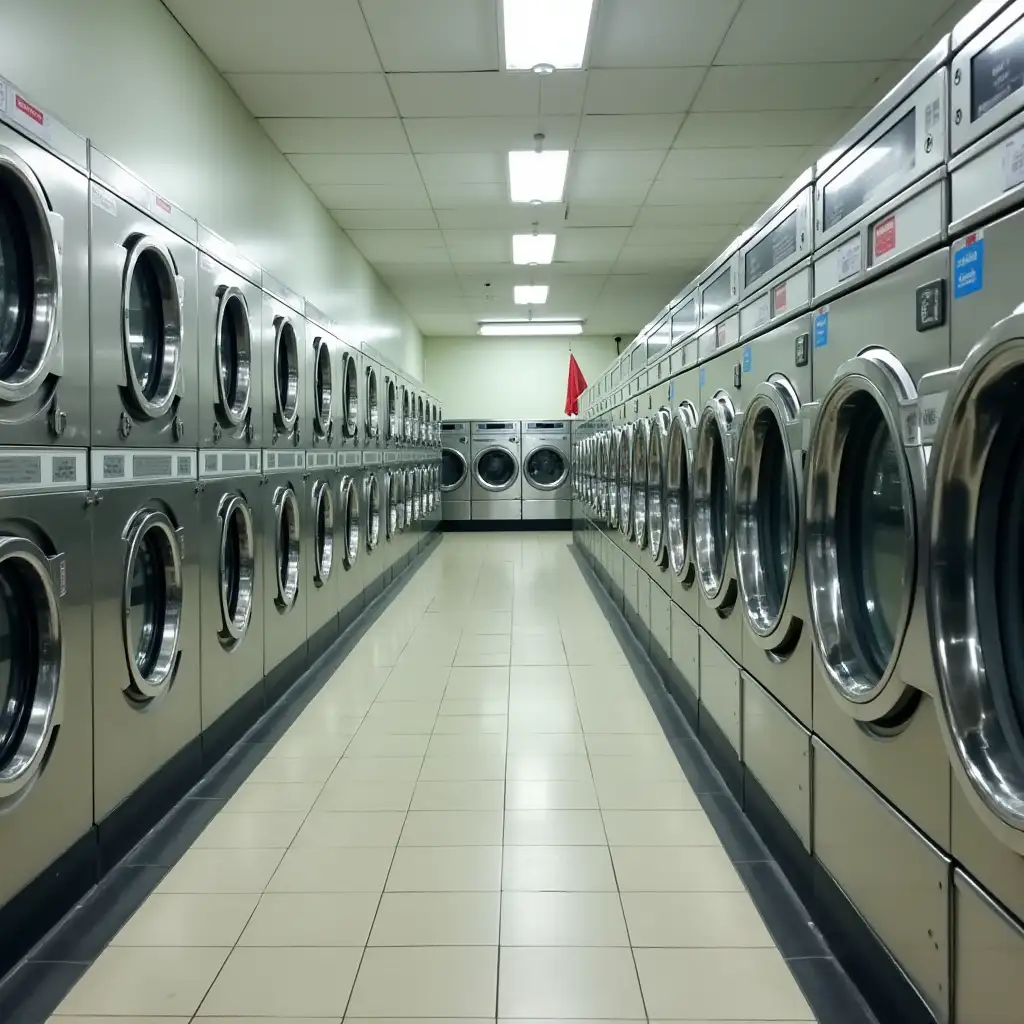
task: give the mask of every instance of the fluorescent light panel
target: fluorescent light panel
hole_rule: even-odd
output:
[[[514,234],[512,237],[513,263],[518,265],[547,264],[552,263],[556,240],[556,234]]]
[[[529,70],[545,64],[558,68],[571,69],[582,67],[592,14],[593,0],[503,0],[505,64],[507,70]]]
[[[514,287],[514,300],[516,305],[535,305],[546,304],[548,297],[549,289],[548,285],[520,285]]]
[[[568,150],[556,150],[539,152],[528,151],[510,151],[508,155],[510,198],[513,203],[555,203],[563,200],[569,154]]]
[[[478,325],[478,335],[489,337],[557,336],[576,335],[582,334],[583,328],[582,321],[552,320],[513,320],[511,321],[481,321]]]

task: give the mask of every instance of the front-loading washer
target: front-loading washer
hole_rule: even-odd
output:
[[[261,713],[263,706],[263,542],[263,478],[260,452],[243,449],[209,449],[198,452],[200,530],[199,535],[201,719],[204,759],[208,764],[222,754]]]
[[[263,299],[262,330],[263,352],[263,436],[265,446],[272,450],[299,449],[309,432],[306,421],[308,377],[315,366],[311,351],[307,352],[307,322],[304,314],[305,300],[264,272],[262,281]]]
[[[363,451],[363,493],[362,498],[363,524],[364,595],[367,606],[383,591],[385,577],[386,541],[386,489],[380,451]]]
[[[471,455],[471,517],[475,520],[518,520],[522,518],[522,482],[520,452],[521,448],[521,424],[517,421],[477,421],[472,423],[470,451]]]
[[[949,250],[944,247],[947,221],[946,131],[948,39],[924,59],[818,166],[815,193],[814,317],[812,323],[812,400],[805,463],[805,557],[809,618],[814,640],[812,712],[814,738],[812,794],[813,852],[882,940],[933,1012],[943,1018],[949,1000],[948,919],[950,820],[950,771],[931,695],[935,687],[920,590],[924,568],[924,481],[926,452],[921,442],[917,386],[924,374],[950,365]]]
[[[198,776],[201,767],[200,610],[200,543],[197,452],[183,449],[92,449],[90,455],[94,508],[92,538],[94,571],[92,628],[94,739],[94,808],[102,856],[109,864],[119,859],[164,814],[167,795],[182,795]],[[157,787],[162,800],[154,800],[143,785],[163,769],[168,771]]]
[[[236,450],[261,447],[263,424],[263,367],[261,270],[222,239],[201,225],[198,229],[198,297],[197,304],[199,405],[198,448],[205,449],[219,447]]]
[[[337,325],[324,313],[307,301],[303,309],[306,326],[306,343],[300,366],[304,365],[302,376],[306,382],[308,425],[302,428],[302,435],[309,443],[308,451],[334,450],[341,445],[343,409],[342,397],[344,374],[342,344],[339,339]]]
[[[262,559],[264,610],[263,617],[264,683],[268,705],[275,702],[290,686],[305,667],[307,659],[307,631],[306,608],[310,569],[308,513],[306,481],[306,453],[302,450],[278,450],[264,449],[263,468],[266,481],[263,490],[263,543]]]
[[[385,447],[384,381],[382,364],[374,351],[367,347],[362,350],[362,383],[361,392],[363,421],[360,447],[364,450],[379,450]]]
[[[365,404],[364,388],[368,382],[364,380],[362,357],[358,349],[339,340],[341,379],[339,393],[340,400],[338,409],[339,429],[338,447],[349,451],[360,450],[372,443],[367,431],[369,427],[364,412],[370,407]]]
[[[471,453],[470,444],[471,424],[465,421],[453,421],[441,423],[441,482],[443,519],[451,521],[465,521],[471,519],[471,470],[470,465]]]
[[[522,426],[522,468],[523,520],[567,520],[570,516],[568,504],[571,500],[570,465],[570,423],[566,420],[556,421],[525,421]]]
[[[198,381],[198,289],[197,222],[112,159],[90,145],[90,245],[89,249],[92,443],[100,447],[197,447],[199,416]]]
[[[6,102],[0,105],[0,195],[5,213],[0,238],[0,261],[5,269],[5,313],[0,330],[0,445],[87,445],[90,431],[89,259],[88,143],[35,105],[11,83],[0,78],[0,87]]]
[[[396,448],[400,445],[402,428],[400,383],[394,371],[388,366],[382,364],[382,382],[381,409],[383,434],[382,438],[385,447]]]
[[[310,555],[306,560],[306,576],[302,585],[306,591],[306,623],[307,657],[312,661],[322,653],[337,637],[339,602],[338,543],[340,524],[338,501],[338,452],[331,450],[306,452],[305,507],[302,514],[304,525],[301,542]]]
[[[382,509],[384,516],[384,575],[386,584],[396,577],[400,571],[401,541],[401,517],[404,513],[404,497],[403,493],[404,476],[397,460],[398,452],[384,452],[382,499]]]
[[[412,447],[415,429],[414,415],[415,405],[415,397],[412,384],[405,377],[399,377],[400,413],[400,425],[399,442],[402,447],[407,448]]]
[[[361,452],[342,452],[339,461],[339,489],[338,493],[339,523],[339,540],[341,547],[341,572],[339,578],[338,607],[339,626],[342,631],[348,628],[361,612],[365,602],[364,592],[366,584],[367,562],[363,555],[367,525],[366,520],[363,456]]]
[[[5,453],[0,474],[5,497],[0,500],[0,626],[3,636],[4,703],[0,718],[0,839],[5,868],[0,889],[0,907],[6,907],[27,885],[46,875],[52,864],[89,834],[93,821],[92,614],[93,568],[89,531],[93,509],[88,506],[86,449],[24,448]],[[13,948],[25,952],[58,922],[52,912],[21,919],[23,932]],[[14,966],[2,961],[0,971]]]

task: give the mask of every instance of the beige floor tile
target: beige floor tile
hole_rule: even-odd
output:
[[[461,698],[507,696],[510,676],[509,666],[476,666],[474,667],[452,667],[447,678],[446,698]]]
[[[759,1020],[815,1020],[806,1001],[780,954],[774,949],[636,949],[635,956],[647,1009],[652,1018],[678,1018],[682,1005],[691,1019],[714,1021]]]
[[[423,664],[419,666],[413,665],[406,665],[396,666],[392,669],[379,693],[378,699],[387,699],[384,694],[389,685],[396,684],[395,688],[402,685],[407,686],[414,690],[428,690],[432,691],[440,684],[446,684],[450,671],[450,667]]]
[[[310,783],[326,781],[339,762],[339,757],[309,757],[287,758],[267,756],[253,771],[248,778],[247,783]]]
[[[597,795],[593,783],[589,781],[523,780],[525,781],[511,781],[506,784],[505,807],[510,810],[579,809],[598,809]]]
[[[592,810],[511,810],[505,812],[505,844],[509,846],[606,845],[606,838],[600,812]]]
[[[701,806],[698,797],[686,781],[648,781],[640,783],[633,780],[624,780],[603,778],[595,784],[601,809],[612,810],[699,810]]]
[[[362,953],[361,949],[350,947],[297,948],[239,947],[232,952],[202,1004],[198,1019],[214,1016],[238,1017],[246,1015],[261,1018],[287,1015],[320,1018],[340,1018],[344,1014]]]
[[[447,719],[468,716],[481,717],[507,716],[508,704],[508,695],[503,695],[454,698],[446,696],[441,704],[437,723],[444,723]]]
[[[368,734],[428,734],[432,731],[440,703],[439,697],[436,701],[426,701],[422,700],[375,704],[368,713],[359,732],[360,736]]]
[[[625,948],[512,947],[502,950],[499,989],[498,1015],[502,1018],[617,1018],[625,1020],[644,1020],[646,1016],[631,952]]]
[[[332,779],[323,789],[313,806],[314,811],[407,811],[416,784],[411,781],[372,781],[345,779]]]
[[[426,734],[399,735],[369,733],[356,735],[345,752],[345,758],[370,757],[374,758],[387,757],[422,757],[425,753],[430,736]]]
[[[424,759],[418,781],[504,780],[506,761],[504,754],[477,754],[473,755],[445,756],[429,755]]]
[[[596,846],[506,846],[502,862],[502,888],[506,891],[616,892],[618,887],[607,847]]]
[[[507,762],[507,780],[512,781],[590,781],[592,777],[589,759],[585,756],[573,755],[529,754],[509,754]]]
[[[513,666],[558,666],[567,664],[565,650],[560,638],[524,637],[517,635],[512,644],[511,654]]]
[[[501,811],[410,811],[401,834],[400,846],[459,846],[474,845],[493,846],[502,844],[503,816]]]
[[[404,812],[311,812],[294,839],[295,848],[351,847],[360,846],[395,847],[406,817]]]
[[[595,780],[602,781],[678,781],[685,778],[677,761],[670,751],[640,756],[618,756],[590,755],[590,762]]]
[[[160,883],[155,891],[165,893],[262,893],[284,855],[284,849],[200,849],[193,847],[186,852]]]
[[[512,613],[508,611],[490,611],[484,612],[469,613],[463,619],[463,633],[480,635],[492,633],[497,634],[509,634],[512,630]]]
[[[612,847],[612,854],[617,879],[621,892],[744,892],[745,888],[729,857],[720,845],[681,847]]]
[[[427,757],[493,755],[500,756],[505,755],[506,745],[506,738],[504,734],[435,734],[431,737],[427,752]]]
[[[572,680],[569,669],[566,665],[561,663],[554,665],[527,666],[521,665],[512,665],[510,675],[510,683],[513,692],[524,687],[529,687],[531,692],[548,692],[552,689],[560,690],[567,688],[571,692]]]
[[[507,748],[509,756],[529,755],[566,756],[587,757],[587,750],[585,740],[581,731],[572,731],[568,733],[517,732],[509,735]]]
[[[152,893],[111,941],[112,946],[169,947],[208,946],[213,947],[230,947],[236,943],[257,905],[260,897],[254,893],[235,894],[219,893],[188,894]]]
[[[774,943],[749,895],[744,892],[628,892],[621,895],[633,947],[774,947]]]
[[[501,653],[508,654],[511,646],[511,641],[508,632],[502,633],[481,633],[477,634],[466,631],[462,635],[458,648],[460,653]]]
[[[341,779],[350,780],[385,782],[394,781],[414,781],[418,778],[423,762],[423,756],[411,757],[347,757],[339,761],[329,780],[333,782]]]
[[[497,947],[451,947],[435,946],[398,948],[374,947],[366,950],[348,1009],[348,1019],[363,1016],[378,1018],[415,1016],[452,1018],[471,1017],[492,1017],[495,1011],[497,982]]]
[[[546,702],[541,704],[514,707],[510,707],[508,718],[508,730],[510,735],[525,733],[551,733],[562,734],[583,731],[576,707],[565,703]]]
[[[497,780],[445,782],[422,781],[416,784],[411,806],[413,811],[450,810],[503,810],[505,795],[505,784]]]
[[[328,1018],[247,1016],[241,1017],[235,1016],[233,1017],[208,1017],[196,1018],[196,1020],[202,1020],[204,1024],[342,1024],[334,1017]],[[110,1023],[113,1024],[135,1024],[134,1020],[130,1022],[123,1021]],[[153,1024],[169,1024],[166,1020],[153,1022]],[[95,1022],[87,1022],[87,1024],[95,1024]]]
[[[435,723],[433,731],[434,735],[455,734],[494,734],[506,736],[508,728],[508,720],[504,713],[498,714],[447,714],[441,713]]]
[[[380,894],[384,888],[392,858],[392,847],[326,847],[322,848],[293,848],[287,852],[266,888],[267,892],[307,893],[338,893],[355,892]]]
[[[311,735],[301,732],[285,735],[276,743],[271,752],[275,758],[302,758],[341,757],[348,748],[356,731],[356,726],[350,731],[326,737]]]
[[[501,904],[501,946],[630,946],[618,892],[545,892],[521,891],[503,893]]]
[[[510,655],[507,650],[503,651],[488,652],[465,650],[460,647],[454,656],[453,667],[472,667],[507,666],[510,662]]]
[[[381,901],[369,940],[369,946],[496,946],[498,942],[500,893],[494,892],[386,892]]]
[[[669,757],[674,763],[675,759],[668,742],[663,738],[626,734],[604,734],[589,732],[586,737],[586,747],[591,757],[617,757],[624,756],[660,758]],[[684,775],[676,762],[680,778]]]
[[[322,787],[321,782],[299,783],[263,783],[246,781],[225,805],[225,812],[234,813],[308,812],[319,794]]]
[[[230,952],[229,948],[195,947],[168,947],[164,948],[109,946],[87,971],[57,1008],[56,1015],[109,1016],[121,1017],[140,1016],[189,1016],[195,1013]]]
[[[695,810],[674,811],[670,810],[654,811],[606,810],[602,812],[610,846],[720,846],[720,842],[713,827],[703,811]]]
[[[61,1015],[48,1018],[47,1024],[190,1024],[191,1017],[146,1017],[134,1015],[130,1017],[118,1016],[97,1016]],[[264,1021],[260,1024],[279,1024],[274,1021]],[[241,1021],[236,1021],[232,1024],[249,1024],[249,1022]]]
[[[250,813],[229,813],[223,810],[205,828],[193,845],[192,849],[285,849],[290,845],[306,816],[304,812]]]
[[[238,942],[238,946],[300,947],[365,946],[379,901],[378,893],[268,893],[263,896]]]
[[[499,891],[502,886],[503,851],[501,845],[489,846],[443,846],[429,847],[401,846],[396,852],[387,881],[387,891],[392,892],[434,892]]]

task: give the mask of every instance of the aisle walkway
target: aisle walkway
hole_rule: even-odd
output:
[[[61,1024],[175,1024],[226,1017],[222,1024],[327,1024],[364,1018],[569,1019],[781,1022],[814,1018],[688,783],[567,546],[567,534],[449,535],[275,747],[68,996],[52,1020]]]

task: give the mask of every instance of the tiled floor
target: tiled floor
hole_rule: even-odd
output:
[[[60,1005],[53,1024],[185,1024],[191,1020],[238,1024],[324,1024],[364,1019],[565,1020],[807,1021],[815,1019],[683,774],[633,673],[567,548],[567,534],[450,535],[369,631],[332,678]]]

